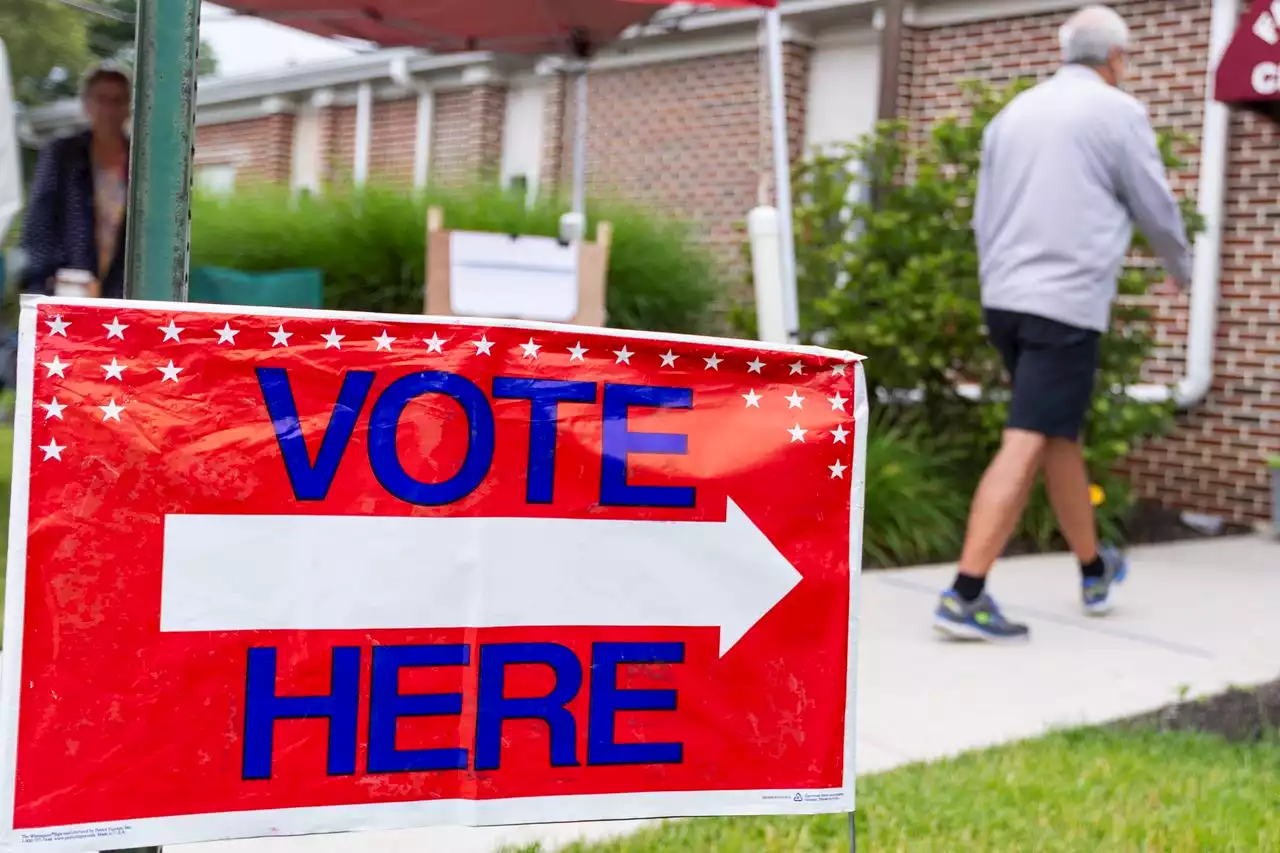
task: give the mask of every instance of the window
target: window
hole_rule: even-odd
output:
[[[231,164],[210,164],[195,167],[195,182],[198,189],[204,192],[219,195],[230,195],[234,190],[236,167]]]

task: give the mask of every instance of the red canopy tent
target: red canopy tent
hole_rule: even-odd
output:
[[[502,53],[583,55],[614,40],[628,27],[645,22],[669,2],[636,0],[363,0],[232,0],[220,5],[322,36],[360,39],[386,46],[414,46],[437,52],[489,50]],[[710,7],[775,7],[777,0],[713,0],[700,4]]]
[[[574,140],[573,210],[578,228],[584,211],[587,72],[590,58],[633,26],[645,23],[670,4],[669,0],[219,0],[219,6],[323,36],[359,39],[386,46],[415,46],[434,52],[473,51],[524,54],[558,54],[574,60],[576,102]],[[787,154],[780,23],[776,0],[706,0],[695,5],[701,8],[763,8],[769,61],[775,174],[781,240],[784,323],[792,340],[796,335],[798,310],[796,302],[790,190],[790,168]]]

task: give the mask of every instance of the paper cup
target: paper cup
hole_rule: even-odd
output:
[[[93,295],[92,288],[95,278],[89,271],[74,269],[59,269],[55,275],[54,295],[62,297],[89,297]]]

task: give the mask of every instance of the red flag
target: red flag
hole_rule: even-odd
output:
[[[1238,104],[1259,104],[1280,102],[1280,0],[1253,0],[1248,12],[1242,17],[1238,28],[1217,66],[1215,74],[1215,99],[1224,102]]]
[[[503,823],[692,814],[837,811],[852,809],[851,600],[862,480],[856,446],[866,408],[859,363],[847,352],[560,327],[309,312],[46,300],[24,309],[3,688],[10,802],[5,844],[26,849],[86,850],[267,834],[445,823]]]

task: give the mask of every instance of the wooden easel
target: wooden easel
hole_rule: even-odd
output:
[[[579,245],[577,272],[578,311],[570,322],[576,325],[599,327],[605,325],[605,294],[612,228],[609,222],[599,222],[596,227],[596,238],[594,242],[582,241]],[[452,316],[450,293],[450,232],[444,229],[443,211],[436,206],[427,210],[426,235],[426,280],[424,290],[424,313],[433,316]]]

